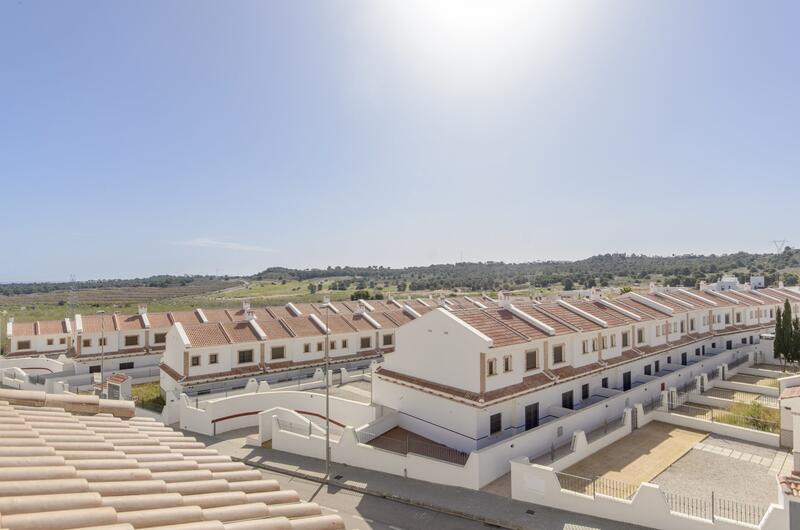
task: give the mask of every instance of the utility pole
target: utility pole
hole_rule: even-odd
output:
[[[330,297],[324,297],[325,313],[325,401],[325,420],[326,424],[325,431],[326,442],[325,453],[325,475],[326,479],[330,478],[331,457],[330,444],[330,408],[329,393],[330,383],[329,379],[330,375],[329,364],[329,338],[330,332],[329,325]]]

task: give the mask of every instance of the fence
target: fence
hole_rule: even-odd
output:
[[[380,435],[364,430],[356,432],[359,443],[369,444],[377,448],[401,454],[411,453],[459,465],[464,466],[469,458],[469,454],[440,444],[422,439],[410,433],[384,433]]]
[[[589,496],[594,497],[599,494],[625,500],[631,500],[640,486],[634,484],[603,477],[588,478],[556,471],[556,476],[562,489]]]
[[[312,425],[310,421],[307,425],[302,425],[278,418],[276,418],[278,426],[281,430],[298,434],[305,436],[310,436],[312,433]]]
[[[611,420],[604,420],[604,424],[586,433],[587,443],[591,443],[611,432],[612,432],[624,426],[624,415]]]
[[[767,510],[764,506],[753,505],[727,499],[718,498],[712,491],[708,498],[696,497],[661,491],[671,512],[711,521],[718,517],[758,527]],[[602,477],[589,478],[560,472],[555,472],[561,489],[589,496],[594,498],[598,494],[624,500],[632,500],[639,488],[639,485]]]
[[[665,492],[663,493],[672,512],[713,521],[718,517],[749,525],[758,526],[766,513],[766,508],[762,506],[747,504],[732,500],[719,498],[712,492],[709,498],[700,498]]]
[[[716,422],[772,433],[778,433],[780,429],[779,422],[763,418],[740,415],[717,409],[694,406],[683,403],[674,407],[671,411],[673,413]]]
[[[662,406],[662,396],[654,396],[643,404],[643,412],[648,413]]]
[[[707,376],[709,381],[715,380],[715,379],[719,378],[721,369],[719,368],[721,367],[716,367]]]
[[[748,355],[744,355],[728,363],[728,369],[730,370],[735,368],[743,364],[748,361],[749,357]]]

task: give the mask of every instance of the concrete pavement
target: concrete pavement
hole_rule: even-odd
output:
[[[492,527],[516,529],[569,530],[576,529],[619,530],[633,530],[641,527],[515,501],[509,498],[488,493],[430,483],[335,463],[332,468],[332,480],[330,485],[322,485],[315,481],[324,479],[324,461],[304,457],[267,448],[245,446],[246,435],[253,433],[253,429],[244,429],[210,437],[187,431],[187,435],[194,436],[208,446],[256,467],[260,467],[265,474],[281,481],[281,486],[294,489],[306,500],[313,500],[337,512],[345,518],[349,528],[390,530],[473,529]]]

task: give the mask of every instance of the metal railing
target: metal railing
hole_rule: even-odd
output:
[[[672,413],[698,418],[713,422],[722,423],[755,430],[772,433],[778,433],[780,429],[778,422],[756,417],[739,415],[727,411],[710,408],[700,407],[684,403],[682,404],[676,404],[671,410]]]
[[[716,379],[720,377],[721,368],[720,367],[716,367],[707,376],[709,381],[715,380]]]
[[[737,367],[743,364],[748,361],[749,357],[748,355],[744,355],[728,363],[728,369],[732,369]]]
[[[586,432],[587,443],[591,443],[616,430],[624,426],[624,415],[610,420],[605,419],[603,424],[589,432]]]
[[[660,395],[653,397],[649,400],[643,403],[643,410],[646,414],[662,406],[662,398]]]
[[[301,435],[306,436],[311,436],[312,432],[312,426],[311,422],[305,425],[292,422],[278,418],[277,423],[280,430],[290,432]]]
[[[556,471],[556,476],[562,489],[589,496],[594,497],[598,494],[624,500],[631,500],[640,486],[638,485],[613,479],[602,477],[589,478]]]
[[[664,492],[665,498],[672,512],[708,520],[713,522],[717,518],[724,518],[739,523],[758,526],[766,513],[765,506],[754,505],[717,497],[712,490],[710,498],[693,497],[674,493]]]
[[[377,448],[405,455],[411,453],[462,466],[466,464],[470,454],[444,445],[426,441],[412,436],[397,436],[384,433],[379,435],[368,431],[363,430],[356,433],[359,443],[369,444]]]

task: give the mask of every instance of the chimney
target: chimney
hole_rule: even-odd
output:
[[[249,302],[247,301],[243,301],[242,304],[242,308],[245,313],[246,313],[250,312],[251,306]]]
[[[699,283],[699,289],[702,291],[706,289],[707,289],[707,282],[703,280],[702,279]]]
[[[656,292],[656,286],[655,282],[650,282],[649,285],[649,292],[652,293]]]
[[[256,317],[254,312],[249,309],[249,303],[248,305],[247,303],[248,307],[245,311],[245,317],[248,322],[256,320]]]
[[[779,289],[783,289],[784,287],[784,283],[783,281],[779,281],[778,283],[778,287]]]
[[[147,312],[147,305],[143,304],[139,304],[138,309],[138,314],[141,315],[145,315]]]

